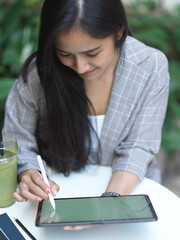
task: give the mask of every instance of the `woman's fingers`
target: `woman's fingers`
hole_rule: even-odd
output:
[[[19,185],[19,189],[21,196],[25,198],[26,199],[33,201],[41,201],[43,199],[48,200],[48,194],[45,193],[39,186],[35,184],[31,181],[25,182],[21,181]]]
[[[57,193],[58,193],[60,189],[59,185],[54,182],[55,181],[49,180],[50,187],[52,195],[55,197]]]
[[[25,198],[21,196],[20,191],[16,191],[18,192],[14,192],[13,195],[14,199],[19,202],[27,202],[27,198],[26,200]]]
[[[20,183],[21,187],[20,188],[21,190],[14,193],[13,192],[13,197],[19,202],[23,202],[21,201],[26,202],[28,200],[37,201],[41,201],[42,199],[40,197],[30,193],[28,189],[28,188],[25,183]]]
[[[19,191],[18,191],[14,193],[13,192],[13,197],[17,200],[15,201],[21,202],[25,202],[29,200],[36,202],[39,202],[43,199],[41,198],[40,197],[33,194],[28,191],[24,190],[23,193]]]
[[[30,191],[34,191],[34,192],[38,193],[38,192],[40,189],[44,191],[43,192],[47,193],[46,196],[47,198],[47,194],[50,192],[50,188],[49,187],[44,181],[41,174],[36,170],[31,169],[30,171],[29,169],[29,173],[27,176],[27,174],[22,176],[21,179],[22,182],[26,182],[30,189]],[[34,186],[38,186],[40,188],[38,188]],[[42,192],[41,193],[42,195]],[[45,198],[45,195],[44,196]]]
[[[46,193],[47,193],[46,195],[42,196],[44,195],[43,194],[40,190],[40,193],[43,199],[47,200],[48,198],[48,197],[47,194],[48,194],[51,192],[54,195],[52,196],[56,196],[56,195],[60,188],[59,185],[57,185],[54,181],[50,180],[48,180],[49,182],[50,187],[45,183],[42,176],[38,171],[34,170],[32,170],[30,175],[32,179],[33,183],[34,183],[38,186]],[[37,194],[39,191],[39,189],[38,188],[34,189],[34,187],[32,184],[31,189],[37,190],[36,191]]]
[[[20,177],[19,191],[14,193],[13,196],[17,201],[24,201],[28,200],[35,201],[40,201],[43,199],[48,200],[49,198],[50,197],[48,195],[51,191],[54,197],[60,189],[58,185],[54,182],[50,180],[49,179],[50,187],[45,183],[41,175],[37,170],[31,169],[20,174],[19,179]]]
[[[40,197],[42,199],[48,200],[48,194],[50,191],[49,187],[45,184],[41,175],[37,170],[28,170],[26,173],[21,176],[21,181],[19,185],[19,190],[22,196],[23,197],[33,201],[40,201]]]

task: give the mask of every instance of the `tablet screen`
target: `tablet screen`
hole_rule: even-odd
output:
[[[55,225],[70,225],[93,224],[104,223],[127,222],[154,221],[157,220],[157,217],[153,207],[148,196],[146,195],[127,195],[129,196],[113,197],[95,197],[77,198],[55,199],[56,210],[54,211],[50,203],[45,201],[44,201],[39,204],[36,222],[36,226]]]

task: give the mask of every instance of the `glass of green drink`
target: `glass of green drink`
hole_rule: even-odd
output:
[[[16,138],[12,135],[11,135],[5,134],[7,135],[3,135],[3,139],[0,151],[0,208],[11,206],[15,201],[13,197],[13,193],[16,191],[17,187],[17,159],[19,151],[19,147],[17,143]]]

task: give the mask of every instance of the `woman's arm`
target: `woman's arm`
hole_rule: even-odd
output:
[[[50,189],[44,182],[40,173],[39,165],[37,159],[37,155],[39,151],[35,132],[36,134],[37,121],[39,121],[39,114],[40,104],[39,99],[43,100],[42,97],[42,89],[40,85],[39,79],[35,68],[33,68],[29,74],[28,82],[24,84],[24,82],[21,78],[15,82],[10,92],[6,102],[6,106],[4,126],[4,132],[9,132],[16,136],[18,143],[20,147],[20,152],[18,156],[18,178],[20,182],[19,185],[19,191],[13,194],[14,198],[18,201],[27,201],[25,200],[39,201],[43,199],[48,199],[48,195],[49,189],[54,196],[59,189],[58,185],[51,181],[50,181]],[[46,168],[46,164],[44,161],[44,165]]]
[[[29,82],[25,83],[21,77],[17,80],[15,82],[10,92],[6,101],[5,112],[4,126],[3,131],[13,134],[17,139],[18,144],[20,147],[20,151],[18,155],[18,166],[17,173],[19,174],[29,169],[35,169],[40,170],[39,165],[37,159],[37,155],[39,151],[36,136],[36,131],[37,123],[39,116],[39,102],[38,97],[36,91],[40,90],[39,91],[39,95],[41,98],[41,94],[40,83],[36,84],[38,81],[38,77],[36,80],[36,76],[33,71],[29,73]],[[45,161],[44,163],[45,167],[46,167]]]
[[[144,74],[146,81],[142,83],[141,93],[132,111],[128,121],[125,126],[124,130],[119,139],[119,143],[115,149],[115,155],[113,161],[113,172],[118,176],[117,171],[127,172],[123,178],[123,173],[119,173],[120,180],[114,181],[120,184],[119,187],[124,195],[124,179],[128,180],[129,176],[133,175],[137,176],[141,181],[146,176],[160,182],[160,176],[155,156],[158,152],[160,147],[162,134],[162,128],[166,112],[167,106],[169,88],[169,84],[168,63],[166,57],[161,52],[153,50],[147,59],[141,63],[141,68],[145,70]],[[136,177],[129,178],[132,179],[132,185],[127,182],[127,193],[133,189],[133,184],[136,185]],[[107,189],[115,187],[114,182],[112,186],[113,179],[117,179],[113,176]],[[147,68],[151,65],[151,69]],[[121,183],[123,187],[121,188]]]
[[[136,186],[139,183],[140,179],[135,175],[129,172],[118,170],[120,171],[116,171],[113,173],[106,190],[106,192],[116,192],[120,194],[121,195],[127,195],[131,193],[132,191]]]

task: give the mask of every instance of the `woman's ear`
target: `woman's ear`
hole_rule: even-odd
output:
[[[122,37],[124,32],[124,27],[123,25],[117,34],[117,38],[119,41]]]

